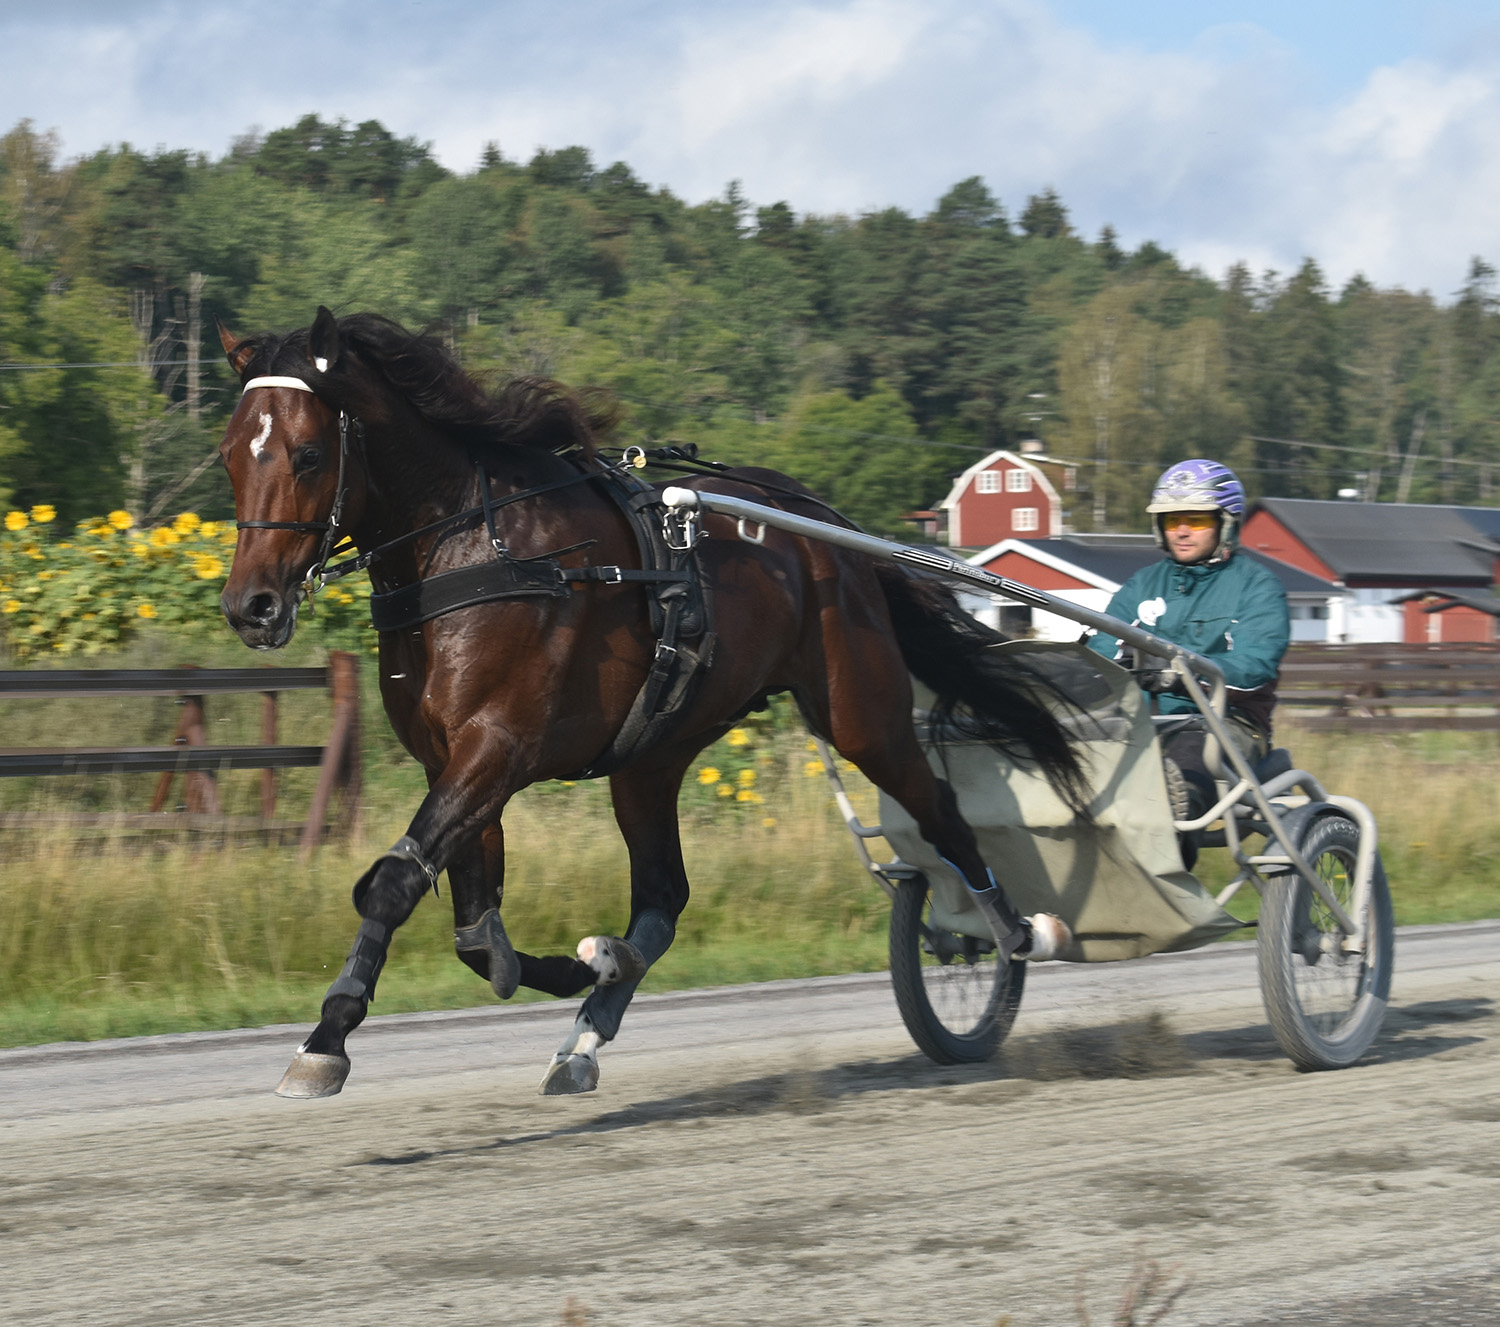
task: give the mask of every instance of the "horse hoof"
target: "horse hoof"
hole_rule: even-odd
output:
[[[650,966],[640,951],[631,943],[618,937],[602,936],[590,936],[580,941],[576,950],[579,960],[597,972],[596,986],[603,987],[625,982],[642,980]]]
[[[555,1057],[540,1086],[539,1094],[545,1096],[581,1094],[595,1090],[598,1084],[599,1072],[597,1061],[589,1056],[574,1054]]]
[[[298,1051],[275,1090],[277,1096],[296,1099],[313,1099],[333,1096],[340,1092],[350,1072],[350,1060],[345,1056]]]
[[[1018,956],[1032,962],[1041,962],[1055,959],[1072,941],[1072,932],[1065,922],[1055,915],[1042,913],[1025,919],[1030,929],[1030,945]]]

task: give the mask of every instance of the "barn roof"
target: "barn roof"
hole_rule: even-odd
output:
[[[1256,504],[1282,524],[1343,581],[1376,579],[1432,585],[1488,585],[1493,581],[1496,556],[1500,556],[1500,509],[1430,505],[1267,498]]]

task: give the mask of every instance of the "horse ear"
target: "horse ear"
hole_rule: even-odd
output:
[[[242,375],[254,353],[254,345],[248,341],[240,341],[221,320],[215,319],[219,336],[229,362],[237,375]]]
[[[336,318],[327,307],[320,305],[308,335],[308,356],[319,373],[328,373],[338,360],[341,350],[341,339]]]

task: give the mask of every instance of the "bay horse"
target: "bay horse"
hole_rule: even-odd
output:
[[[269,651],[290,640],[302,600],[339,572],[366,568],[373,582],[381,699],[398,738],[424,768],[430,788],[403,836],[353,887],[360,925],[347,961],[277,1091],[307,1098],[340,1092],[350,1070],[345,1038],[365,1018],[392,934],[447,870],[459,957],[506,999],[521,984],[564,997],[590,991],[542,1083],[543,1094],[586,1092],[598,1085],[598,1048],[614,1038],[638,982],[667,949],[689,894],[675,807],[691,761],[772,693],[791,692],[809,726],[903,806],[975,894],[1007,960],[1050,958],[1068,938],[1057,918],[1021,918],[987,868],[949,787],[932,773],[913,728],[913,674],[992,740],[1025,749],[1079,808],[1086,798],[1080,769],[1041,678],[989,651],[995,640],[934,580],[819,542],[765,529],[754,543],[724,517],[674,523],[655,489],[597,451],[605,414],[557,384],[526,378],[487,392],[440,342],[370,313],[337,317],[321,306],[311,326],[286,335],[220,336],[243,393],[219,449],[234,490],[239,535],[221,609],[246,646]],[[631,907],[625,937],[586,936],[575,956],[534,956],[514,950],[500,918],[504,869],[503,809],[519,790],[540,780],[608,774],[616,823],[628,848]],[[789,477],[766,469],[740,468],[691,479],[692,486],[768,502],[823,520],[842,519]]]

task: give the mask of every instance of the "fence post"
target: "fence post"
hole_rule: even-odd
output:
[[[263,745],[273,746],[277,743],[278,709],[277,692],[262,692],[262,715],[261,740]],[[260,813],[262,821],[268,824],[273,820],[277,795],[275,771],[268,767],[261,771],[261,800]]]
[[[361,777],[358,743],[358,670],[356,657],[348,652],[330,651],[328,672],[334,712],[333,724],[320,767],[319,777],[301,839],[300,856],[304,862],[318,846],[331,793],[336,784],[342,782],[346,787],[344,806],[352,824],[357,812],[357,792]]]
[[[184,774],[184,803],[189,813],[217,815],[221,809],[214,775],[208,771],[189,771]],[[206,721],[203,696],[186,695],[181,698],[183,711],[172,740],[173,745],[206,746]],[[160,776],[150,806],[151,813],[160,812],[165,805],[175,774],[166,770]]]

